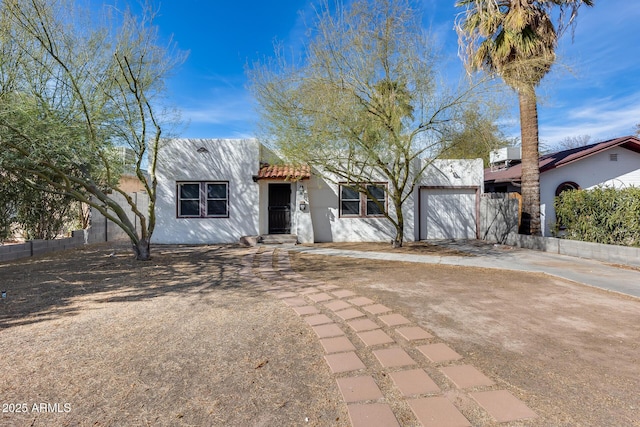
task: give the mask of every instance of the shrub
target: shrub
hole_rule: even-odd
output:
[[[565,191],[556,198],[555,205],[557,226],[565,227],[565,238],[590,242],[630,246],[640,246],[640,188],[632,187],[621,189],[616,189],[608,187],[599,187],[589,190],[581,190]]]

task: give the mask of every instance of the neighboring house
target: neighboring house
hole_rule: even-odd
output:
[[[618,188],[630,186],[640,186],[640,139],[632,136],[627,136],[541,156],[539,160],[540,174],[540,194],[543,235],[550,236],[555,228],[555,212],[554,205],[555,197],[563,191],[574,189],[587,189],[599,186],[608,186]],[[485,192],[520,192],[521,174],[521,165],[517,157],[503,149],[504,157],[495,159],[502,163],[503,167],[495,166],[485,170]]]
[[[293,234],[300,243],[351,241],[392,241],[396,231],[373,201],[343,185],[329,181],[307,167],[293,167],[284,165],[256,140],[188,139],[164,140],[157,164],[156,227],[152,242],[165,244],[236,243],[241,237],[277,234]],[[479,200],[483,189],[482,160],[438,160],[427,169],[419,185],[404,205],[405,240],[477,237]],[[383,179],[375,183],[378,200],[391,209],[385,191],[378,188],[387,186]]]
[[[119,181],[118,186],[120,189],[128,193],[141,192],[146,192],[146,189],[144,185],[136,175],[136,169],[137,157],[134,150],[129,147],[118,146],[112,148],[115,160],[122,169],[122,174]],[[144,175],[148,180],[148,174],[146,170],[142,170]]]
[[[128,193],[141,192],[146,192],[146,189],[144,185],[135,174],[122,174],[119,180],[118,187],[122,190]]]

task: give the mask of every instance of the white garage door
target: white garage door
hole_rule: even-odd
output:
[[[476,190],[464,188],[447,188],[441,189],[421,188],[420,193],[420,239],[476,239]]]

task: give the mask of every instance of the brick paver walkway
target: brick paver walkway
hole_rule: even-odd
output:
[[[352,426],[373,426],[416,425],[446,427],[471,425],[464,413],[481,411],[489,423],[503,423],[537,417],[521,400],[464,360],[464,355],[459,354],[436,336],[385,305],[340,287],[310,280],[292,271],[287,250],[262,247],[245,257],[241,274],[254,285],[270,293],[292,309],[316,334],[325,354],[326,366],[333,374],[348,411]]]

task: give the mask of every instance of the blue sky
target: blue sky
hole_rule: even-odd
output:
[[[169,81],[170,101],[181,110],[189,126],[180,133],[180,137],[225,138],[253,137],[257,116],[254,104],[246,88],[245,64],[273,53],[273,41],[278,40],[289,46],[299,46],[305,35],[305,22],[312,20],[312,0],[155,0],[161,9],[157,23],[163,37],[172,36],[181,49],[190,51],[189,59],[174,74]],[[590,135],[592,142],[633,133],[635,125],[640,122],[640,4],[635,0],[596,0],[595,7],[581,9],[573,42],[570,34],[565,35],[558,49],[559,63],[539,88],[540,141],[549,147],[567,137]],[[457,80],[463,72],[461,61],[457,56],[457,37],[453,28],[456,11],[453,1],[423,0],[425,24],[441,45],[450,77]],[[511,115],[504,120],[504,129],[510,135],[519,135],[517,101],[514,93]]]

